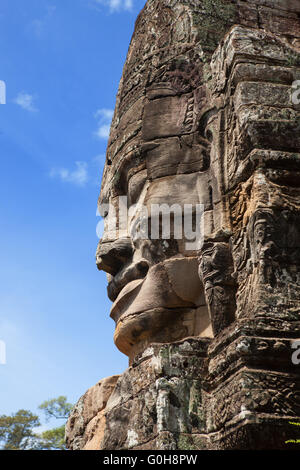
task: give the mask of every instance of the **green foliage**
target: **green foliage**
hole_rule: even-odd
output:
[[[8,416],[4,415],[0,416],[0,442],[3,450],[26,450],[34,448],[36,443],[36,435],[32,430],[40,425],[39,417],[26,410],[19,410],[18,412]]]
[[[48,400],[42,403],[39,407],[42,411],[44,411],[47,420],[52,419],[50,418],[63,419],[67,419],[69,415],[73,405],[67,402],[67,398],[64,396],[60,396],[57,398]]]
[[[60,426],[43,432],[39,434],[33,431],[41,425],[38,417],[27,410],[20,410],[10,416],[4,415],[0,416],[0,449],[5,450],[63,450],[66,448],[64,443],[65,425]],[[66,420],[72,408],[71,404],[67,402],[65,395],[60,397],[43,402],[39,407],[44,413],[47,421],[52,418]]]
[[[65,444],[65,427],[63,424],[62,426],[43,432],[39,437],[40,440],[38,448],[41,450],[62,450],[66,449]]]

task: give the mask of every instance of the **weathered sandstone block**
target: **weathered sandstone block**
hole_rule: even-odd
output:
[[[97,248],[96,265],[108,273],[108,294],[113,303],[110,315],[116,324],[114,339],[116,346],[129,357],[129,368],[121,375],[101,381],[81,398],[72,413],[67,426],[67,443],[70,449],[286,449],[286,440],[297,438],[297,429],[288,423],[300,420],[300,370],[291,360],[293,344],[300,336],[300,106],[294,94],[300,79],[300,4],[298,0],[148,0],[137,20],[118,92],[98,205],[104,216],[105,230]],[[190,221],[197,244],[184,230],[178,235],[186,220]],[[156,221],[153,206],[159,206],[160,217]],[[124,206],[128,209],[125,226],[122,217]],[[150,229],[155,226],[157,237]]]

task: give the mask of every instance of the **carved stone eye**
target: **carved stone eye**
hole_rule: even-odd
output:
[[[128,188],[127,193],[128,197],[128,201],[130,205],[136,203],[147,180],[147,172],[147,170],[140,171],[131,177],[128,183]]]

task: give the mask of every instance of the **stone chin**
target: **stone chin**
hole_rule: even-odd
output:
[[[119,294],[111,309],[111,316],[116,323],[114,338],[115,343],[119,350],[128,356],[131,363],[136,355],[140,353],[151,343],[162,343],[178,341],[184,338],[197,336],[212,337],[212,333],[209,316],[204,297],[203,287],[198,275],[198,266],[196,257],[183,258],[171,258],[151,267],[144,279],[133,280],[125,286]]]

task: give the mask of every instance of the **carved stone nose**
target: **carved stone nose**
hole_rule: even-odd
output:
[[[96,264],[99,270],[102,270],[114,276],[115,276],[122,267],[132,258],[133,252],[133,248],[132,243],[130,238],[121,238],[113,242],[104,242],[100,241],[97,248],[96,257]]]

